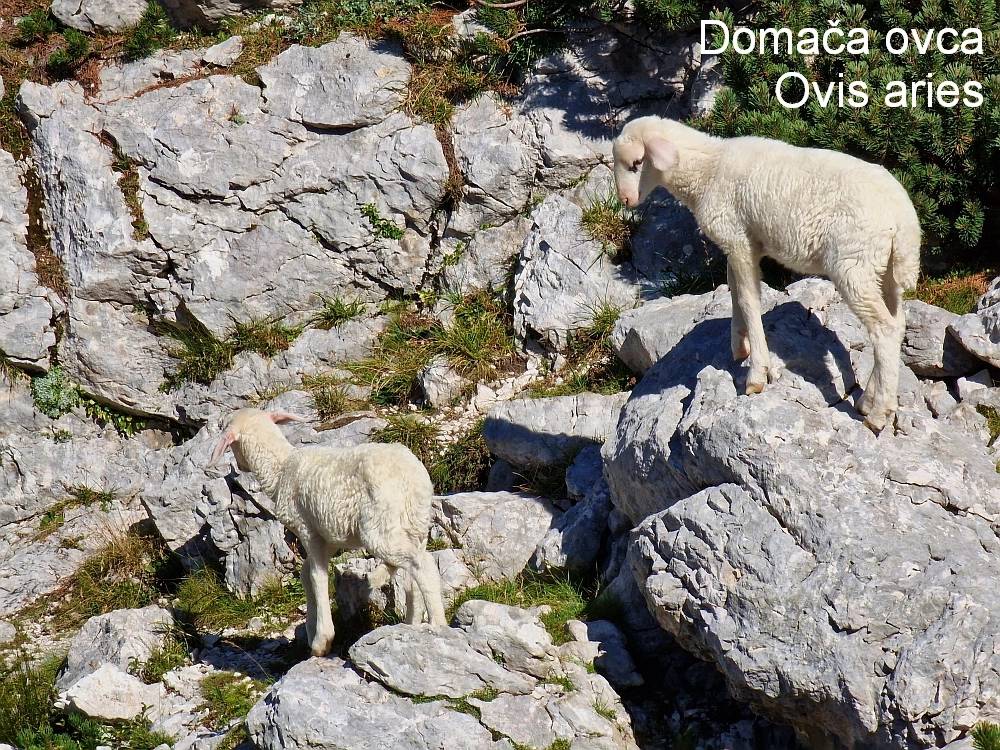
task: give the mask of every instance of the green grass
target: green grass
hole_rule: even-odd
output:
[[[138,241],[146,240],[149,236],[149,228],[145,218],[139,193],[139,175],[135,162],[121,151],[119,147],[108,136],[101,139],[113,149],[112,169],[120,175],[118,183],[126,205],[132,217],[132,238]],[[149,7],[156,6],[154,1]]]
[[[276,318],[264,316],[252,318],[244,323],[234,319],[225,339],[220,339],[194,318],[183,325],[167,321],[158,321],[154,327],[155,332],[173,339],[178,343],[171,354],[179,361],[176,367],[161,387],[165,391],[173,390],[188,382],[211,384],[219,375],[232,367],[237,354],[253,351],[265,357],[272,357],[288,348],[303,329],[284,325]]]
[[[45,375],[31,378],[31,390],[34,404],[42,413],[54,419],[61,417],[77,406],[82,406],[89,417],[102,426],[110,423],[122,437],[130,437],[146,428],[145,421],[135,416],[109,406],[81,393],[78,386],[70,380],[61,368],[53,367]]]
[[[611,723],[615,723],[617,719],[617,712],[600,701],[596,701],[593,707],[597,713]]]
[[[482,434],[483,420],[480,420],[464,435],[450,445],[432,461],[428,468],[436,490],[440,494],[469,491],[478,491],[485,487],[493,461]]]
[[[684,267],[673,269],[673,278],[661,285],[661,291],[664,296],[671,297],[687,294],[698,295],[713,291],[720,285],[727,282],[727,264],[725,258],[706,255],[694,271]]]
[[[244,718],[267,688],[266,683],[228,671],[216,671],[207,675],[202,679],[200,687],[204,702],[203,706],[208,712],[207,722],[217,731],[225,730],[233,720]]]
[[[907,298],[914,298],[947,310],[958,315],[963,315],[973,311],[979,298],[986,290],[991,280],[996,274],[989,270],[982,270],[974,273],[955,271],[943,277],[920,279],[915,292],[907,293]]]
[[[983,405],[977,406],[977,412],[986,418],[987,422],[987,426],[990,434],[990,441],[988,445],[992,446],[1000,436],[1000,412],[995,408]]]
[[[62,659],[56,657],[34,664],[25,653],[20,653],[10,668],[0,673],[0,742],[17,745],[21,744],[17,735],[25,730],[32,730],[46,725],[51,714],[54,697],[53,684]]]
[[[424,464],[428,466],[437,460],[440,451],[439,434],[439,429],[434,423],[424,420],[416,415],[403,414],[387,416],[388,425],[371,436],[371,441],[383,443],[401,443],[411,450]]]
[[[616,193],[612,191],[605,196],[592,198],[590,205],[582,213],[581,224],[593,239],[601,243],[606,253],[617,264],[631,259],[631,240],[643,217],[627,207],[621,202]]]
[[[153,684],[161,681],[164,674],[184,665],[186,658],[190,651],[185,634],[178,632],[169,632],[165,637],[162,646],[153,650],[148,659],[143,663],[132,662],[128,671],[138,677],[146,684]]]
[[[323,309],[310,320],[310,324],[317,328],[328,330],[339,326],[348,321],[362,316],[366,310],[365,304],[359,299],[347,302],[338,297],[330,299],[322,297]]]
[[[54,600],[54,625],[64,631],[81,626],[90,617],[115,610],[140,608],[155,603],[161,595],[160,582],[162,572],[169,568],[170,560],[161,540],[155,537],[130,532],[110,538],[107,544],[84,563],[63,587]]]
[[[595,596],[593,585],[570,576],[541,575],[524,572],[512,580],[476,587],[461,594],[451,606],[450,615],[468,600],[479,599],[524,608],[546,605],[552,608],[549,613],[541,616],[542,622],[557,645],[567,642],[569,638],[564,625],[570,619],[585,619],[588,615],[588,606]]]
[[[532,387],[531,395],[535,398],[571,395],[583,392],[591,392],[609,395],[630,389],[636,382],[636,377],[618,357],[611,343],[611,335],[623,308],[604,302],[593,309],[588,323],[572,333],[567,348],[569,371],[561,376],[564,382],[556,384],[551,377]]]
[[[980,722],[972,730],[973,744],[974,750],[1000,750],[1000,725],[988,722]]]
[[[384,405],[401,405],[418,396],[417,375],[435,356],[444,355],[459,373],[475,382],[498,377],[511,367],[517,358],[511,316],[503,301],[483,292],[453,300],[454,310],[450,325],[443,325],[429,316],[398,308],[390,312],[390,321],[368,359],[343,365],[351,372],[355,383],[372,387],[371,402]]]
[[[397,240],[402,239],[405,231],[390,220],[381,218],[377,206],[373,203],[363,205],[361,212],[364,217],[367,218],[372,226],[373,232],[377,237],[386,239]]]
[[[274,581],[263,587],[256,597],[239,597],[226,588],[219,573],[211,568],[205,567],[184,578],[176,590],[177,607],[183,619],[199,632],[218,632],[227,628],[239,628],[246,627],[250,619],[263,613],[270,613],[278,617],[291,618],[297,616],[298,607],[305,603],[304,594],[297,580],[290,582],[287,586],[278,581]]]
[[[347,412],[356,411],[364,407],[364,402],[349,397],[345,391],[347,385],[342,379],[323,375],[303,377],[302,387],[312,395],[313,405],[322,420],[329,420]]]
[[[573,692],[577,690],[576,686],[568,676],[562,675],[564,676],[551,676],[543,679],[541,683],[546,684],[558,685],[566,692]]]
[[[165,10],[159,3],[153,0],[148,5],[141,19],[135,24],[123,30],[122,34],[121,55],[122,59],[127,62],[139,60],[150,56],[160,49],[169,45],[177,38],[177,32],[171,25]]]
[[[65,523],[65,512],[70,509],[78,507],[89,507],[95,502],[100,501],[103,510],[108,511],[115,496],[113,492],[107,491],[100,491],[84,486],[68,488],[69,496],[50,507],[40,519],[38,539],[43,538],[60,527]]]
[[[514,473],[517,480],[515,489],[540,497],[556,500],[566,499],[568,493],[565,480],[568,467],[573,463],[573,457],[567,456],[550,465],[527,469]]]

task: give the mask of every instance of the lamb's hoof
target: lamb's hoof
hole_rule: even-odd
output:
[[[762,392],[765,386],[765,382],[763,380],[757,381],[748,379],[745,390],[746,395],[757,394]]]
[[[864,424],[876,434],[879,434],[885,427],[888,423],[892,412],[876,412],[874,413],[869,413],[865,419]]]
[[[859,399],[857,403],[857,409],[859,413],[866,417],[871,413],[873,404],[873,398],[870,394],[870,390],[866,390]]]

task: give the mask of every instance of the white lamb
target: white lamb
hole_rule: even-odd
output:
[[[329,597],[328,568],[331,557],[344,549],[365,549],[382,560],[392,573],[401,567],[411,574],[406,603],[406,623],[419,622],[426,607],[431,625],[446,626],[440,579],[434,559],[426,550],[433,485],[424,466],[405,446],[397,444],[364,444],[348,448],[317,447],[293,448],[276,425],[305,419],[284,413],[242,408],[228,418],[208,466],[214,465],[231,445],[239,468],[254,473],[264,491],[274,500],[276,517],[297,536],[306,552],[301,577],[307,600],[307,631],[312,654],[319,656],[329,653],[334,636]],[[414,580],[423,600],[421,607],[413,589]]]
[[[872,430],[881,430],[897,406],[900,349],[905,329],[902,299],[904,289],[915,288],[919,271],[920,228],[917,216],[905,190],[886,169],[839,152],[791,146],[782,142],[756,137],[724,139],[710,136],[676,122],[652,116],[629,121],[613,144],[615,176],[621,201],[631,208],[641,203],[660,184],[692,211],[704,233],[726,253],[733,306],[731,346],[735,360],[750,358],[745,393],[760,393],[769,377],[770,359],[761,319],[759,258],[767,255],[800,274],[826,274],[869,332],[874,346],[875,366],[858,406]]]

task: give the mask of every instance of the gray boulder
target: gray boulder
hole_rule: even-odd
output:
[[[518,337],[525,340],[538,338],[549,348],[563,350],[572,331],[588,325],[603,306],[631,308],[642,293],[642,278],[629,263],[615,266],[599,241],[591,238],[581,224],[582,208],[557,194],[550,194],[531,214],[535,225],[525,241],[519,266],[514,279],[514,328]]]
[[[279,11],[294,8],[302,4],[300,0],[163,0],[163,4],[174,24],[182,28],[198,26],[207,29],[217,28],[222,20],[229,18],[259,13],[263,10],[268,9]],[[276,17],[272,12],[271,19],[258,22],[264,25],[271,23],[281,23],[281,17]]]
[[[439,528],[439,534],[461,549],[463,560],[481,583],[494,582],[512,578],[522,571],[539,543],[559,517],[559,512],[546,500],[526,495],[503,492],[470,492],[449,495],[435,499],[432,509],[432,523]]]
[[[917,376],[946,377],[966,375],[981,368],[981,362],[966,350],[949,331],[949,327],[959,316],[937,307],[915,300],[904,301],[906,321],[906,330],[901,353],[902,360]]]
[[[92,33],[98,31],[122,31],[125,27],[138,23],[146,10],[148,0],[126,0],[122,2],[108,2],[104,0],[53,0],[50,9],[51,14],[63,24],[83,32]]]
[[[49,291],[39,283],[34,258],[26,244],[27,224],[27,191],[21,183],[21,170],[11,154],[0,150],[0,244],[5,250],[0,260],[0,350],[13,362],[33,367],[47,368],[49,361],[49,348],[56,344],[52,325],[53,309],[47,297]]]
[[[102,665],[112,665],[126,672],[133,666],[140,666],[146,662],[154,651],[163,646],[165,635],[174,626],[174,618],[169,611],[157,606],[149,606],[141,609],[121,609],[90,618],[73,638],[65,665],[56,682],[57,689],[66,690]]]
[[[532,468],[557,464],[590,445],[601,443],[613,433],[622,407],[628,398],[628,392],[612,395],[582,393],[577,395],[534,399],[527,398],[498,403],[491,407],[484,423],[483,436],[491,453],[517,467]]]
[[[426,401],[431,407],[439,409],[448,406],[470,386],[471,382],[452,367],[445,356],[437,356],[429,364],[418,373],[417,379]]]
[[[511,671],[472,647],[466,634],[453,629],[436,629],[428,625],[398,625],[381,627],[362,637],[349,650],[351,660],[360,670],[394,690],[413,696],[443,696],[458,698],[488,689],[517,695],[531,692],[537,681],[526,675]]]
[[[293,667],[250,711],[246,720],[247,730],[256,747],[266,750],[305,750],[320,747],[336,750],[376,750],[390,747],[411,750],[500,750],[488,730],[468,714],[452,711],[441,701],[416,704],[389,691],[378,682],[372,682],[346,666],[342,659],[309,659]]]
[[[239,58],[244,48],[243,37],[238,35],[229,38],[224,41],[209,48],[202,56],[203,62],[220,67],[227,67],[231,65]]]
[[[529,200],[539,156],[534,127],[527,118],[509,112],[494,96],[487,94],[457,108],[452,122],[455,159],[465,179],[464,195],[449,220],[449,231],[461,235],[472,235],[485,224],[495,225],[516,215]]]
[[[532,225],[530,220],[522,216],[517,216],[504,224],[476,231],[464,249],[453,251],[459,254],[455,262],[445,264],[442,269],[441,276],[445,288],[465,294],[480,290],[499,291],[506,286],[510,269],[514,265]]]
[[[558,670],[558,660],[552,639],[540,620],[537,612],[481,600],[466,601],[456,612],[453,621],[456,626],[466,632],[474,649],[488,657],[501,662],[514,670],[542,679],[548,677]]]
[[[149,712],[158,710],[165,694],[163,683],[145,684],[139,679],[113,664],[105,663],[72,684],[61,697],[67,712],[79,713],[91,718],[110,722],[135,720]]]
[[[260,68],[259,74],[265,90],[265,112],[315,128],[354,128],[372,125],[384,120],[402,104],[410,74],[410,67],[402,58],[398,47],[373,43],[343,31],[337,40],[317,48],[294,45]]]
[[[688,650],[714,663],[725,675],[733,695],[767,718],[795,726],[809,744],[883,748],[931,747],[960,738],[977,719],[1000,715],[991,685],[1000,683],[1000,664],[993,652],[995,591],[981,583],[996,577],[999,546],[993,527],[1000,518],[1000,484],[983,445],[926,412],[923,402],[902,394],[894,429],[874,436],[844,397],[867,372],[870,343],[838,301],[818,305],[819,285],[807,296],[801,286],[764,316],[773,353],[782,364],[762,394],[742,396],[743,365],[732,363],[727,318],[706,319],[694,326],[648,371],[624,407],[615,438],[604,445],[605,471],[616,506],[638,524],[628,557],[640,588],[657,620]]]
[[[644,684],[644,678],[636,672],[635,664],[627,649],[627,640],[620,630],[608,620],[595,620],[584,623],[578,620],[569,620],[566,624],[567,630],[573,640],[560,647],[560,655],[564,658],[575,659],[585,664],[591,664],[618,689],[637,687]]]
[[[540,542],[532,560],[533,567],[540,570],[566,570],[584,575],[592,570],[601,550],[601,542],[608,528],[608,517],[613,508],[608,485],[601,479],[586,496],[566,511]]]
[[[980,359],[995,367],[1000,367],[1000,276],[991,285],[977,303],[976,310],[951,322],[947,330],[958,339],[964,348]]]

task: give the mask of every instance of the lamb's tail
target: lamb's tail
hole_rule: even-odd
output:
[[[920,267],[920,254],[921,234],[918,220],[914,215],[914,220],[910,222],[904,222],[893,238],[890,262],[893,276],[896,282],[908,291],[916,288]]]

